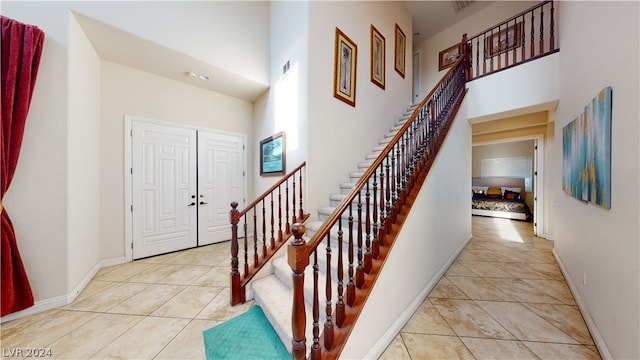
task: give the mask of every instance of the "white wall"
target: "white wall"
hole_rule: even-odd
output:
[[[263,1],[129,1],[125,2],[103,1],[80,1],[66,3],[68,7],[83,14],[153,42],[258,82],[265,84],[269,83],[269,70],[266,61],[269,57],[269,44],[268,19],[269,2]]]
[[[471,186],[471,128],[466,119],[466,99],[456,118],[420,192],[386,261],[384,268],[375,285],[342,353],[341,358],[350,359],[377,358],[421,304],[462,248],[471,237],[471,198],[469,194]]]
[[[3,201],[14,222],[19,246],[37,305],[12,317],[65,304],[105,260],[124,260],[124,153],[124,113],[245,134],[249,140],[253,137],[253,107],[251,103],[168,80],[112,63],[101,63],[81,29],[72,17],[71,10],[80,12],[116,26],[167,46],[180,42],[180,49],[192,57],[208,59],[220,66],[226,65],[249,70],[247,76],[268,82],[268,32],[260,30],[268,27],[268,3],[203,2],[177,3],[87,2],[52,2],[2,1],[2,15],[37,26],[45,32],[45,42],[37,81],[27,122],[21,157],[12,186]],[[166,26],[171,15],[174,23],[182,26]],[[254,160],[249,149],[248,160],[250,169]],[[248,196],[252,196],[252,180],[250,176]],[[220,51],[220,47],[231,48],[235,51]]]
[[[514,112],[520,109],[530,109],[543,110],[553,109],[559,97],[558,82],[561,53],[556,53],[537,60],[529,62],[504,71],[499,72],[486,77],[473,80],[466,85],[469,90],[468,101],[469,119],[474,122],[494,120],[502,117],[513,116]]]
[[[639,110],[638,106],[640,77],[638,65],[640,48],[639,10],[640,2],[598,2],[560,2],[561,21],[559,31],[562,41],[560,71],[560,101],[556,115],[554,158],[553,184],[550,188],[554,192],[557,203],[555,227],[556,239],[555,251],[567,271],[568,281],[574,285],[575,294],[584,305],[587,312],[587,321],[592,320],[613,358],[620,359],[640,359],[640,286],[640,185]],[[612,117],[611,210],[606,210],[596,206],[583,204],[562,191],[561,182],[562,129],[579,114],[600,90],[609,85],[613,88]],[[624,46],[610,39],[624,39]],[[583,284],[584,273],[588,284]]]
[[[349,181],[348,174],[356,170],[357,166],[392,126],[411,102],[412,56],[411,17],[403,2],[352,1],[338,2],[313,1],[309,3],[309,55],[308,158],[308,208],[313,210],[328,204],[328,195],[339,192],[339,184]],[[333,87],[335,36],[336,26],[357,45],[356,89],[356,107],[351,106],[333,97]],[[386,39],[386,89],[382,89],[370,81],[370,28],[372,23]],[[406,54],[405,77],[401,77],[394,69],[394,39],[396,22],[406,35]]]
[[[185,124],[217,130],[245,134],[249,140],[253,137],[253,105],[246,101],[201,89],[111,62],[103,62],[101,76],[101,108],[102,106],[100,171],[101,177],[101,251],[102,259],[120,258],[124,256],[124,220],[125,216],[124,193],[124,151],[125,147],[124,120],[125,114],[132,115],[179,124]],[[248,199],[252,198],[252,181],[248,181]],[[252,168],[253,158],[248,150],[248,169]],[[250,150],[254,145],[248,144]]]
[[[307,2],[301,1],[275,1],[271,3],[271,18],[270,22],[271,42],[270,77],[272,82],[270,90],[255,103],[255,136],[252,141],[256,145],[253,150],[255,158],[259,158],[260,149],[257,145],[261,140],[281,131],[286,133],[286,173],[307,160],[308,148],[308,135],[307,130],[308,114],[307,110],[308,96],[308,21],[309,15]],[[280,177],[260,177],[260,163],[256,161],[252,170],[254,176],[256,197],[264,191],[269,188]],[[289,71],[283,75],[283,66],[288,61],[290,65]]]
[[[68,157],[67,179],[68,183],[68,203],[67,274],[67,294],[71,292],[96,265],[100,259],[100,111],[100,59],[73,16],[69,16],[68,107],[67,143]]]

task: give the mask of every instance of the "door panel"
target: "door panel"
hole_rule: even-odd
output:
[[[136,259],[197,246],[196,217],[197,213],[196,198],[196,131],[136,121],[132,121],[132,191],[133,219],[132,223],[133,241],[132,258]]]
[[[413,104],[419,104],[422,99],[420,99],[420,87],[421,79],[420,81],[421,76],[420,63],[421,52],[419,51],[413,54],[412,68],[413,74],[412,88]]]
[[[202,131],[198,131],[198,230],[199,236],[198,245],[205,245],[231,239],[229,217],[230,203],[234,201],[239,203],[242,208],[244,201],[243,151],[244,143],[243,137]]]

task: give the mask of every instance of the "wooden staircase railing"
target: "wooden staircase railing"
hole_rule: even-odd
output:
[[[402,220],[410,208],[430,168],[466,93],[465,81],[468,64],[467,47],[463,45],[463,55],[421,103],[332,214],[308,242],[302,238],[306,227],[302,224],[293,224],[292,231],[295,238],[288,247],[288,262],[293,271],[292,354],[293,359],[303,359],[307,357],[307,349],[312,359],[337,358],[342,350],[351,331],[361,311],[402,224]],[[305,270],[310,264],[313,268],[313,298],[309,301],[312,305],[312,340],[308,350],[305,335],[307,325],[304,292]],[[319,254],[326,254],[326,284],[319,284]],[[322,320],[320,314],[320,296],[325,293]],[[468,43],[465,33],[461,45]],[[322,244],[326,245],[324,252],[318,251]],[[337,243],[337,254],[333,256],[333,249]]]
[[[292,235],[291,228],[293,223],[304,223],[310,216],[303,211],[303,173],[306,163],[304,162],[283,177],[242,211],[238,211],[236,202],[231,203],[230,217],[232,234],[231,241],[231,298],[230,302],[232,306],[237,304],[246,302],[246,286],[255,275],[287,241]],[[240,223],[242,227],[242,235],[238,238],[238,227]],[[243,274],[240,273],[239,265],[241,259],[242,261]],[[239,239],[243,239],[243,247],[239,249]],[[299,181],[296,188],[296,177]]]
[[[470,55],[468,63],[468,81],[476,79],[533,60],[558,52],[559,48],[556,42],[555,29],[555,10],[553,1],[549,0],[540,3],[512,17],[469,38],[467,44]]]

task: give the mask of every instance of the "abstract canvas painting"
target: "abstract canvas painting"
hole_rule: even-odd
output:
[[[612,103],[612,87],[606,87],[589,103],[585,107],[581,114],[563,128],[563,190],[570,195],[586,203],[591,203],[609,209],[611,208],[611,125]]]

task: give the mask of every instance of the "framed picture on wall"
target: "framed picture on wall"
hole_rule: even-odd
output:
[[[610,86],[602,89],[584,108],[576,118],[563,127],[562,140],[563,165],[562,170],[562,188],[568,194],[581,201],[609,209],[611,208],[611,141],[612,111],[612,90]]]
[[[286,153],[285,132],[280,132],[265,139],[260,142],[260,176],[279,175],[284,175],[286,163]]]
[[[522,33],[523,23],[522,22],[512,25],[495,33],[492,33],[486,37],[485,42],[484,53],[485,59],[487,59],[500,54],[519,47],[522,45]]]
[[[462,47],[461,47],[460,43],[454,45],[444,50],[439,52],[439,60],[438,65],[439,63],[438,70],[440,71],[452,66],[461,55],[462,51]]]
[[[371,77],[371,81],[382,89],[385,89],[385,37],[371,24],[371,71],[370,69]]]
[[[350,105],[355,107],[356,93],[356,75],[357,53],[357,45],[340,30],[336,28],[335,52],[334,57],[334,78],[333,93],[334,97]]]
[[[397,23],[395,25],[395,69],[404,79],[405,73],[406,41],[406,37],[404,33]]]

